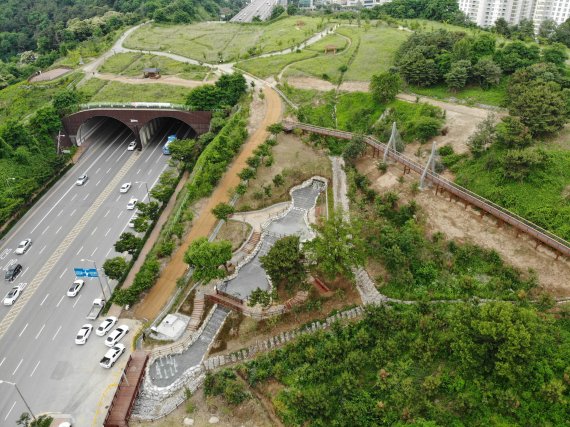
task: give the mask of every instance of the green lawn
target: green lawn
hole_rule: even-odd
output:
[[[7,87],[0,91],[0,124],[9,119],[20,119],[28,117],[40,108],[49,103],[55,94],[66,87],[71,82],[76,81],[82,77],[82,73],[76,73],[70,74],[49,82],[30,83],[25,81]]]
[[[127,84],[113,81],[109,81],[102,85],[102,81],[97,79],[92,79],[81,88],[89,95],[89,102],[167,102],[183,104],[192,89],[178,86],[157,83],[149,84]]]
[[[344,37],[338,34],[333,33],[324,37],[320,40],[309,46],[305,49],[320,53],[324,53],[324,48],[330,46],[334,46],[337,48],[337,52],[341,51],[347,47],[349,41]]]
[[[257,48],[257,53],[262,53],[280,50],[297,45],[307,39],[325,25],[325,21],[320,18],[306,17],[290,17],[266,25],[256,24],[241,24],[210,22],[206,22],[187,25],[161,25],[155,24],[145,25],[130,36],[125,42],[125,46],[133,49],[169,51],[194,59],[212,63],[233,61],[250,56],[248,50]]]
[[[239,62],[236,67],[257,76],[261,78],[265,78],[278,75],[284,67],[295,62],[314,57],[318,55],[316,52],[308,50],[302,50],[304,51],[283,55],[278,55],[270,57],[260,58],[253,59]]]
[[[143,77],[143,68],[159,68],[162,75],[172,75],[190,80],[203,80],[211,69],[197,65],[183,63],[166,57],[146,54],[136,53],[122,53],[111,56],[101,67],[99,71],[105,73],[109,73],[133,77]]]
[[[385,105],[381,105],[373,100],[371,94],[360,92],[342,94],[338,99],[336,107],[336,112],[338,128],[356,132],[368,133],[370,128],[379,117],[385,109]]]
[[[446,100],[444,99],[454,98],[462,100],[471,105],[477,103],[495,106],[504,106],[506,99],[506,91],[508,83],[508,78],[503,78],[498,86],[485,90],[476,85],[469,86],[458,92],[450,92],[444,84],[433,86],[428,88],[410,85],[408,88],[411,92],[421,95],[427,96],[432,98]]]

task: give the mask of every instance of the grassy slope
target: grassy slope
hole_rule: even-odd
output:
[[[506,99],[506,90],[508,82],[508,78],[504,77],[498,86],[485,90],[478,86],[469,86],[458,92],[452,92],[447,89],[446,85],[442,84],[434,86],[428,88],[410,85],[408,87],[411,92],[421,95],[427,96],[432,98],[445,100],[446,99],[454,98],[465,101],[468,104],[472,105],[477,103],[494,106],[504,106]]]
[[[90,79],[81,89],[87,93],[90,102],[159,102],[184,103],[191,89],[177,86],[157,83],[151,84],[129,84],[112,81],[104,81],[97,79]]]
[[[304,50],[298,53],[297,52],[285,55],[280,55],[243,61],[238,63],[236,67],[262,78],[265,78],[278,75],[283,68],[288,65],[298,61],[314,57],[318,53],[308,50]]]
[[[246,57],[249,48],[258,47],[262,53],[279,50],[294,46],[308,38],[316,32],[321,19],[308,17],[291,17],[274,22],[268,25],[251,24],[209,23],[202,23],[186,25],[163,26],[155,24],[144,26],[129,37],[125,43],[126,47],[137,49],[169,51],[191,58],[208,62],[218,62],[220,52],[224,61],[230,61]],[[299,21],[305,25],[298,26]]]

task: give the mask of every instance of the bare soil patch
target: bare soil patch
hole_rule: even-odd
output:
[[[287,83],[293,87],[300,89],[310,89],[324,91],[328,91],[336,89],[336,85],[327,81],[312,77],[287,77]]]
[[[447,194],[436,195],[433,189],[424,190],[415,195],[412,190],[413,184],[419,182],[419,176],[414,174],[403,175],[403,168],[399,165],[390,165],[386,174],[381,174],[376,167],[377,159],[363,157],[357,163],[358,170],[369,178],[374,189],[380,192],[393,191],[399,194],[401,200],[405,201],[414,198],[422,208],[428,233],[442,232],[450,239],[460,242],[467,242],[497,251],[507,263],[525,272],[531,270],[536,272],[540,286],[556,297],[565,297],[570,296],[570,263],[560,258],[555,261],[554,256],[548,249],[541,247],[535,249],[535,241],[522,233],[517,239],[515,230],[506,226],[498,227],[495,219],[490,216],[481,217],[479,212],[461,202],[450,200]],[[378,270],[370,272],[373,278],[378,276]],[[404,182],[399,182],[400,176],[404,176]]]
[[[268,167],[263,165],[258,168],[256,178],[249,181],[247,192],[239,199],[235,209],[244,211],[255,210],[270,206],[276,203],[290,200],[289,190],[294,186],[315,175],[331,179],[331,169],[330,162],[324,151],[315,148],[309,144],[304,142],[294,134],[279,134],[277,138],[278,144],[272,148],[273,164]],[[274,177],[280,173],[284,179],[284,184],[276,187],[272,181]],[[271,186],[271,195],[267,196],[263,190],[263,186]]]
[[[68,68],[56,68],[41,73],[37,75],[32,77],[29,81],[33,83],[38,82],[45,81],[49,81],[55,79],[64,75],[72,71],[72,69]]]
[[[236,251],[245,241],[249,235],[252,226],[244,222],[238,221],[228,220],[221,226],[220,230],[215,239],[215,241],[227,240],[232,243],[232,251]]]

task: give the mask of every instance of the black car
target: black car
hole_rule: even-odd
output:
[[[20,264],[12,264],[8,269],[5,274],[5,280],[11,282],[18,276],[22,269],[22,265]]]

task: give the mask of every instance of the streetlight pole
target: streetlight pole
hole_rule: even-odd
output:
[[[17,392],[21,398],[24,403],[26,407],[30,413],[34,421],[36,418],[27,402],[24,398],[18,387],[16,383],[0,380],[0,384],[4,383],[10,385],[14,386]]]
[[[99,273],[96,263],[94,260],[86,259],[81,259],[82,262],[92,262],[96,271],[97,271],[97,276],[100,287],[104,297],[105,297],[105,293]],[[110,297],[112,293],[110,287],[108,283],[107,282],[107,286],[109,291],[109,297]]]
[[[151,202],[151,198],[149,192],[147,184],[147,182],[142,182],[136,181],[138,182],[134,182],[138,184],[144,184],[145,186],[148,200],[149,204]]]

